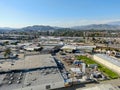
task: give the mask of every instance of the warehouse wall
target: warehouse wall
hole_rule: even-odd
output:
[[[53,82],[46,84],[39,85],[33,86],[29,86],[17,89],[13,89],[16,90],[48,90],[60,88],[65,87],[64,82],[65,81],[61,81],[57,82]],[[46,85],[50,85],[51,88],[50,89],[46,89]]]

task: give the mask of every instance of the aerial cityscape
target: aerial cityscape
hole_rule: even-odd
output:
[[[120,11],[119,13],[120,5],[120,0],[1,0],[0,3],[0,90],[120,90]]]

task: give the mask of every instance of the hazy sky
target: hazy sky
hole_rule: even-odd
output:
[[[0,0],[0,27],[21,27],[29,25],[36,25],[36,24],[40,25],[44,25],[61,26],[68,26],[66,27],[73,26],[84,25],[91,24],[108,23],[106,22],[119,21],[120,19],[120,0]]]

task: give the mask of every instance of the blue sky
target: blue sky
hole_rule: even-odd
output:
[[[22,27],[30,25],[44,25],[61,26],[66,27],[82,25],[105,23],[109,22],[118,21],[120,20],[120,0],[0,0],[0,27]]]

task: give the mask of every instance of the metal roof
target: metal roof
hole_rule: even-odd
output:
[[[116,58],[114,58],[106,54],[97,54],[95,55],[109,62],[114,64],[115,65],[119,66],[120,68],[120,60],[119,60]]]

